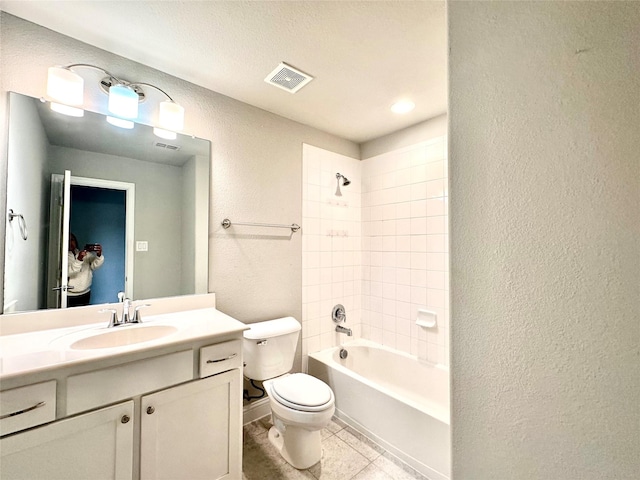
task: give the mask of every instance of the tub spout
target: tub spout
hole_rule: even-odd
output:
[[[344,333],[348,336],[352,336],[352,330],[349,328],[344,327],[340,325],[337,325],[335,331],[339,333]]]

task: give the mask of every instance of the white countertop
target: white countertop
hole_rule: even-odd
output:
[[[128,345],[106,348],[97,348],[80,350],[69,347],[76,340],[102,332],[106,333],[118,329],[140,328],[138,325],[132,324],[108,328],[104,320],[97,323],[68,327],[43,330],[0,336],[0,381],[20,375],[44,371],[105,358],[146,351],[172,345],[231,335],[245,330],[249,327],[214,308],[204,308],[163,314],[144,316],[142,326],[161,325],[169,325],[177,327],[176,331],[157,339]]]

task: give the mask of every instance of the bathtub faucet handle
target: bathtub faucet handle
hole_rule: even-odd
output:
[[[332,314],[332,318],[335,324],[336,323],[342,323],[346,321],[346,312],[344,306],[340,304],[338,304],[333,307]]]

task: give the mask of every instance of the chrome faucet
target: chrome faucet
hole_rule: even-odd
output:
[[[336,304],[332,310],[332,318],[333,322],[337,324],[346,322],[346,311],[344,306],[340,304]],[[340,325],[336,325],[335,331],[339,333],[344,333],[348,336],[352,336],[352,329],[344,327]]]
[[[98,312],[101,313],[110,313],[110,320],[108,326],[109,328],[127,324],[131,324],[142,323],[142,317],[141,319],[140,309],[151,306],[150,304],[142,304],[135,307],[133,316],[132,318],[130,312],[132,305],[132,301],[128,298],[123,298],[123,308],[121,320],[118,320],[116,309],[103,309]]]
[[[120,324],[124,324],[131,323],[130,314],[131,300],[128,298],[124,298],[123,303],[123,310],[121,320]]]
[[[340,325],[337,325],[335,329],[336,332],[340,333],[344,333],[348,336],[352,336],[352,330],[349,328],[344,327]]]

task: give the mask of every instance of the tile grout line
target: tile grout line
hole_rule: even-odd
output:
[[[371,466],[373,462],[369,462],[368,464],[359,471],[357,472],[352,476],[351,476],[349,480],[351,480],[368,468]]]

